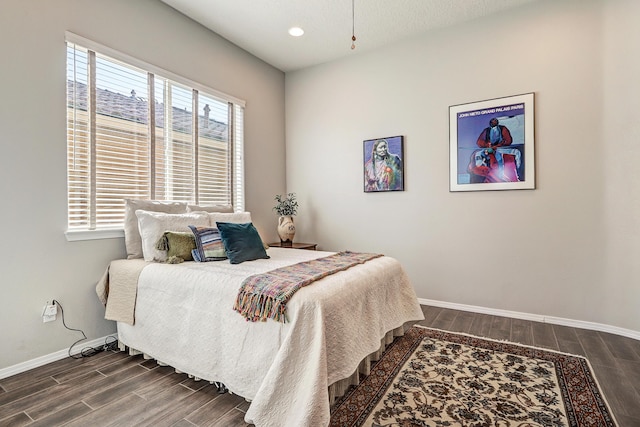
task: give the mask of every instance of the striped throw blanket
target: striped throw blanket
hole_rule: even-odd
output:
[[[375,258],[383,256],[382,254],[360,253],[346,251],[337,253],[329,256],[280,268],[261,274],[250,276],[243,281],[233,308],[241,314],[248,322],[265,321],[270,318],[277,321],[286,322],[286,304],[297,290],[327,276],[347,269]]]

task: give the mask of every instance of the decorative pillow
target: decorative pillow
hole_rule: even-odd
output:
[[[194,260],[194,261],[199,262],[203,262],[201,258],[200,257],[198,249],[197,248],[192,250],[192,256]]]
[[[233,206],[217,205],[209,206],[187,205],[187,212],[202,211],[213,213],[233,213]]]
[[[239,224],[237,223],[217,222],[216,224],[222,238],[226,252],[231,264],[238,264],[247,261],[259,259],[266,259],[270,258],[265,251],[262,241],[255,227],[250,223]]]
[[[138,226],[138,219],[135,213],[136,210],[141,210],[157,212],[162,212],[175,214],[180,213],[186,213],[188,204],[176,202],[163,202],[147,200],[125,199],[125,214],[124,221],[125,243],[127,255],[127,259],[141,258],[143,257],[141,237]]]
[[[226,213],[218,212],[216,213],[210,213],[211,226],[215,226],[217,222],[238,223],[252,223],[251,214],[250,212],[244,212]],[[264,250],[270,248],[265,242],[264,244],[264,239],[260,238],[263,243]]]
[[[251,223],[252,221],[250,212],[232,212],[228,213],[218,212],[210,212],[209,215],[212,227],[215,227],[217,222],[236,223]]]
[[[139,210],[135,212],[138,219],[139,230],[142,240],[142,249],[144,260],[149,262],[152,261],[164,262],[167,258],[166,252],[156,249],[156,244],[165,231],[190,232],[189,225],[204,227],[209,226],[209,221],[208,214],[204,212],[197,212],[178,214],[170,214],[164,213]]]
[[[198,227],[191,225],[189,227],[191,230],[195,240],[194,259],[199,262],[217,261],[227,259],[224,245],[218,228]]]
[[[156,244],[156,249],[167,252],[166,255],[167,259],[178,258],[182,261],[193,261],[192,252],[196,247],[196,243],[193,234],[188,232],[179,232],[165,231]]]

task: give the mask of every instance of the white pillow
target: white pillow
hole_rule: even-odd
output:
[[[187,204],[178,202],[163,202],[148,200],[125,199],[125,214],[124,221],[125,243],[127,255],[127,259],[142,258],[143,256],[141,237],[138,226],[138,219],[135,213],[138,210],[170,213],[175,214],[187,212]]]
[[[167,214],[167,213],[138,210],[135,213],[138,219],[138,224],[142,242],[142,252],[145,261],[155,261],[162,262],[166,261],[166,252],[156,249],[156,244],[165,231],[182,232],[191,232],[189,225],[200,227],[208,227],[210,223],[207,212],[195,212],[179,214]]]
[[[220,212],[229,213],[233,213],[233,207],[229,206],[219,205],[207,206],[187,205],[187,212],[203,211],[213,213]]]
[[[252,222],[250,212],[244,212],[228,213],[217,212],[208,214],[211,222],[211,227],[216,227],[216,222],[241,223],[239,224]]]

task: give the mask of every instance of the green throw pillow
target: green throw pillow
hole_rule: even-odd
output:
[[[188,232],[176,232],[168,231],[163,233],[162,237],[158,241],[155,249],[167,251],[167,259],[180,259],[184,261],[189,261],[193,260],[192,253],[191,251],[197,248],[193,234]]]

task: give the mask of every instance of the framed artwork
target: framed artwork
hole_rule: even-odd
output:
[[[535,189],[534,138],[534,93],[519,95],[451,106],[449,110],[450,136],[450,191],[473,191],[496,190]]]
[[[394,137],[377,138],[364,141],[363,147],[364,192],[370,192],[399,191],[404,191],[404,165],[403,142],[403,136],[392,136]]]

